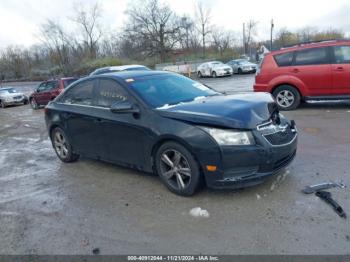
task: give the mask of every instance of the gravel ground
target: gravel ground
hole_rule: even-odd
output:
[[[348,220],[342,219],[328,206],[314,195],[304,195],[299,191],[307,185],[332,180],[342,180],[350,186],[349,158],[350,154],[350,106],[346,104],[327,104],[320,103],[306,105],[295,111],[284,114],[297,121],[299,132],[299,145],[297,157],[287,171],[269,179],[264,184],[242,190],[215,191],[204,189],[191,198],[183,198],[170,193],[155,176],[105,163],[84,159],[72,164],[64,164],[59,161],[52,148],[44,125],[43,110],[34,111],[28,106],[9,107],[0,111],[0,254],[91,254],[94,248],[99,248],[102,254],[197,254],[201,253],[216,254],[350,254],[350,225]],[[200,79],[218,90],[231,92],[250,91],[254,80],[252,74],[218,79]],[[348,213],[350,212],[350,189],[331,189],[332,194]],[[193,217],[189,212],[196,207],[200,207],[208,212],[207,217]]]

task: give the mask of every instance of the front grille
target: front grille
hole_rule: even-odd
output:
[[[21,99],[23,97],[21,96],[15,96],[14,99]]]
[[[289,127],[284,130],[279,131],[275,133],[263,135],[264,137],[270,144],[275,145],[281,145],[290,143],[295,137],[296,136],[296,132],[295,134]]]

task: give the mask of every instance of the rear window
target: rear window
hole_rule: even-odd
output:
[[[289,52],[287,53],[279,54],[274,56],[274,58],[278,66],[282,67],[285,66],[290,66],[292,65],[293,57],[293,52]]]
[[[313,49],[309,49],[298,51],[296,52],[295,65],[310,65],[325,64],[329,63],[328,59],[327,48],[311,48]]]

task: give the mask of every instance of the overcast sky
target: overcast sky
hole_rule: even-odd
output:
[[[343,30],[350,37],[350,0],[251,0],[247,1],[237,0],[202,0],[203,3],[211,7],[212,23],[230,30],[235,31],[240,34],[242,29],[242,23],[251,19],[259,21],[257,39],[268,39],[270,20],[273,18],[275,22],[275,30],[286,27],[292,30],[308,26],[315,26],[319,28],[327,28],[331,27]],[[18,45],[27,47],[33,44],[38,43],[39,27],[47,18],[57,20],[66,25],[67,28],[72,28],[67,20],[67,16],[72,17],[74,13],[74,4],[78,1],[70,0],[0,0],[0,48],[10,45]],[[103,11],[103,24],[110,30],[116,30],[122,26],[126,19],[124,12],[129,4],[132,0],[97,0],[101,4]],[[196,0],[160,0],[169,4],[173,10],[180,15],[185,14],[193,16],[196,4]],[[81,0],[80,3],[87,5],[95,3],[96,0]]]

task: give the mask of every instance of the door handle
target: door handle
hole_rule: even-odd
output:
[[[342,67],[338,67],[334,70],[337,71],[344,71],[344,68]]]
[[[301,71],[297,68],[295,68],[291,70],[293,71],[291,72],[296,73],[297,73]]]
[[[95,118],[94,120],[94,124],[95,123],[99,124],[104,122],[104,120],[100,118]]]

